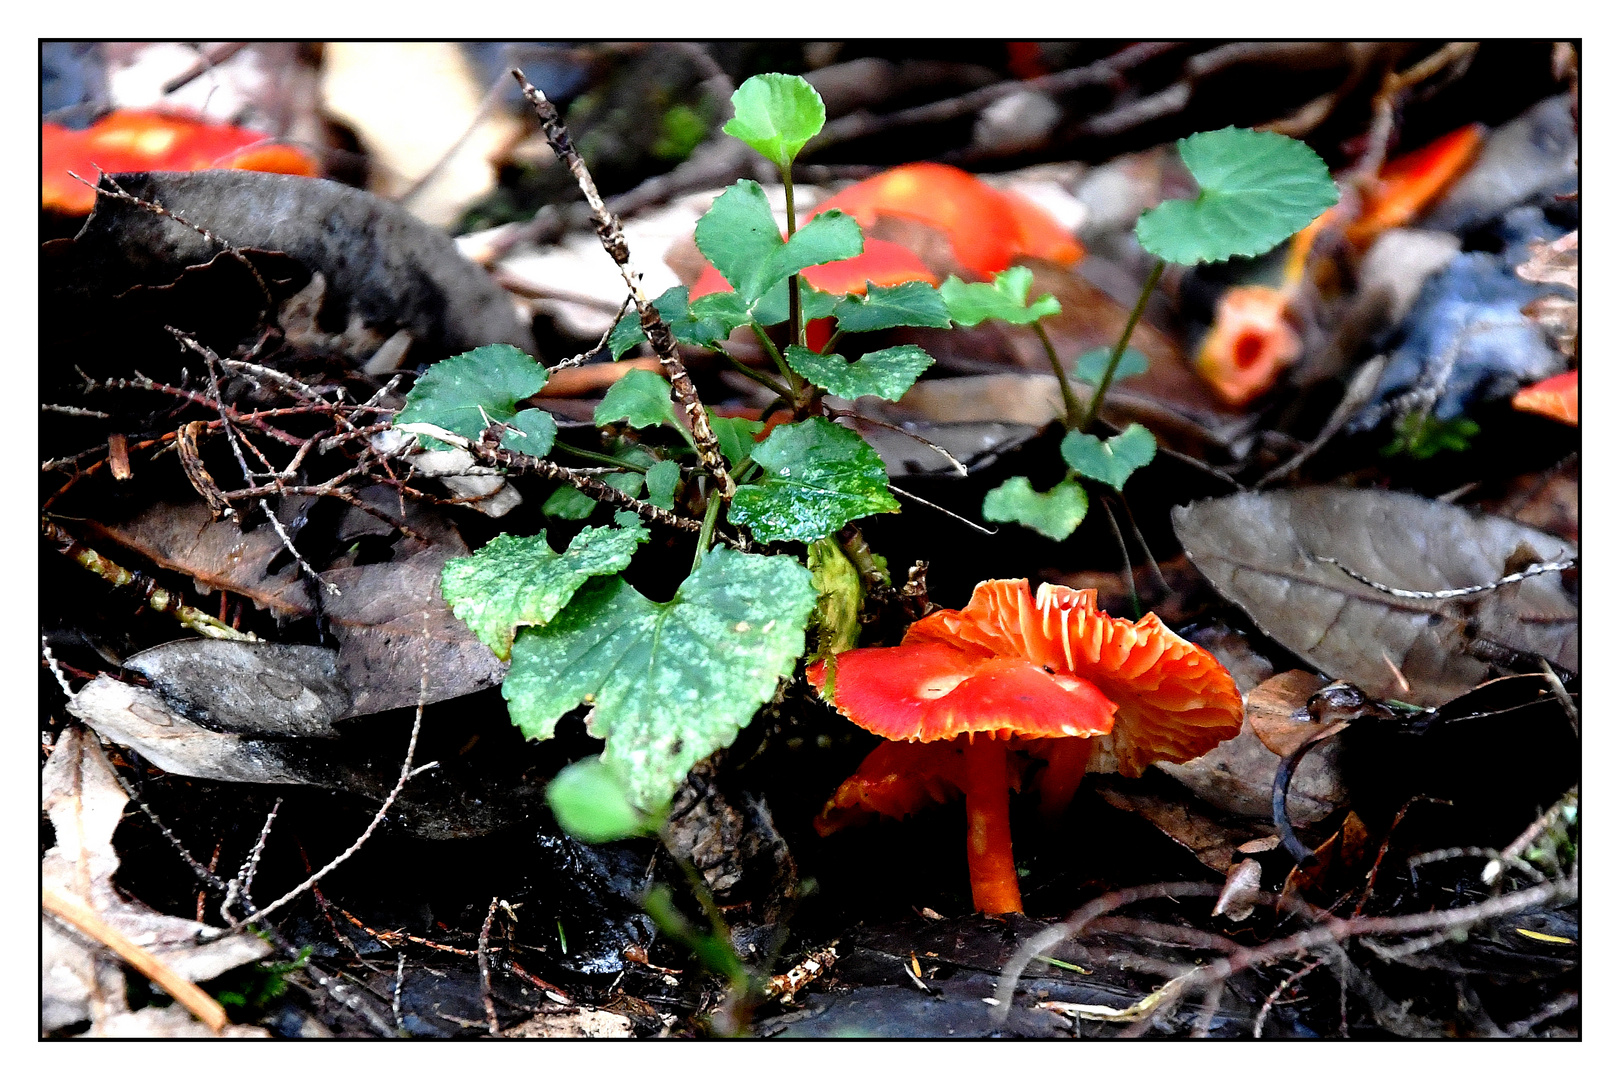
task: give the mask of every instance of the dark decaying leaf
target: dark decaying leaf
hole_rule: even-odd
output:
[[[322,607],[339,646],[337,669],[354,698],[343,716],[358,716],[417,704],[422,666],[428,666],[428,703],[478,691],[499,683],[504,667],[449,609],[441,594],[440,577],[446,560],[470,554],[456,530],[433,513],[411,505],[406,521],[421,539],[406,537],[396,542],[391,561],[333,568],[322,573],[322,580],[336,585],[342,595],[323,594]],[[92,530],[168,569],[187,574],[206,588],[222,588],[247,597],[282,619],[314,616],[315,600],[268,523],[243,533],[231,522],[212,523],[204,505],[158,504],[122,522],[96,526]]]
[[[346,714],[351,704],[350,690],[338,675],[336,651],[315,646],[204,639],[182,639],[148,649],[129,658],[123,666],[148,678],[170,706],[209,729],[230,733],[312,737],[327,737],[336,733],[332,722]]]
[[[450,237],[402,209],[368,193],[327,180],[227,170],[186,173],[132,173],[115,178],[132,195],[159,204],[238,248],[285,252],[327,279],[327,305],[343,304],[366,325],[388,333],[408,329],[415,341],[412,359],[429,360],[499,341],[534,352],[532,334],[518,319],[513,304],[486,273],[459,253]],[[208,263],[221,248],[174,221],[104,194],[73,244],[73,287],[95,293],[117,293],[138,284],[167,285],[187,266]]]
[[[1503,518],[1476,515],[1453,505],[1397,492],[1319,487],[1269,493],[1248,493],[1186,505],[1173,511],[1174,528],[1194,563],[1223,595],[1243,608],[1263,631],[1329,676],[1354,682],[1373,696],[1435,706],[1468,691],[1486,676],[1489,665],[1466,652],[1471,636],[1541,656],[1567,669],[1579,670],[1577,609],[1554,574],[1543,574],[1491,591],[1448,601],[1388,596],[1315,557],[1331,558],[1371,580],[1396,589],[1434,591],[1488,584],[1517,569],[1527,552],[1536,563],[1575,557],[1573,544]]]

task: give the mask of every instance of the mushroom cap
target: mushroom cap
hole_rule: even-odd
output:
[[[983,581],[964,610],[941,610],[915,623],[896,648],[851,650],[834,658],[832,704],[852,722],[891,739],[932,740],[979,731],[1038,738],[1085,736],[1097,740],[1101,765],[1111,760],[1120,773],[1134,777],[1155,760],[1182,762],[1201,755],[1242,729],[1242,699],[1231,676],[1209,652],[1178,637],[1151,613],[1136,622],[1111,617],[1095,608],[1095,592],[1045,584],[1032,596],[1026,579]],[[826,680],[825,661],[806,672],[818,689]]]
[[[1290,293],[1269,286],[1255,285],[1230,288],[1218,301],[1214,323],[1203,341],[1193,367],[1227,405],[1242,406],[1271,388],[1280,372],[1298,359],[1304,346],[1288,322],[1286,314]]]
[[[1578,406],[1579,380],[1578,371],[1572,370],[1549,378],[1518,391],[1511,402],[1515,409],[1537,413],[1573,426],[1579,424],[1579,410]]]
[[[1353,244],[1366,245],[1386,229],[1406,225],[1437,200],[1473,163],[1483,144],[1486,128],[1478,123],[1464,126],[1386,164],[1380,171],[1378,179],[1363,205],[1360,215],[1346,230],[1346,236]]]
[[[42,124],[42,207],[78,216],[91,212],[97,193],[69,175],[70,171],[94,183],[97,169],[107,173],[159,171],[188,171],[221,168],[312,176],[320,175],[317,163],[296,148],[274,142],[262,132],[151,111],[119,110],[80,131],[49,123]]]

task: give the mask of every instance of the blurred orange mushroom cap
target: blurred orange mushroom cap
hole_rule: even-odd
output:
[[[107,173],[159,171],[186,171],[222,168],[310,176],[320,175],[317,163],[297,148],[274,142],[262,132],[151,111],[114,111],[84,130],[74,130],[51,123],[42,123],[42,207],[65,214],[82,215],[92,211],[96,191],[75,179],[70,172],[94,184],[98,169]]]
[[[1291,292],[1263,285],[1230,288],[1217,303],[1214,323],[1206,336],[1194,361],[1195,370],[1227,405],[1241,407],[1271,388],[1281,371],[1295,362],[1302,353],[1302,342],[1287,321],[1287,309],[1291,299]]]
[[[1576,427],[1579,423],[1579,382],[1578,371],[1572,370],[1549,378],[1518,391],[1511,402],[1515,409],[1536,413]]]

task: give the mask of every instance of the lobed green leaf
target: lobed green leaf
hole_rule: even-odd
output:
[[[1033,281],[1033,273],[1028,267],[1014,266],[996,275],[991,283],[967,283],[954,276],[949,277],[937,290],[951,318],[958,325],[972,327],[988,319],[997,319],[1014,325],[1026,325],[1061,311],[1061,304],[1050,294],[1044,294],[1032,303],[1025,303]]]
[[[1144,213],[1136,225],[1136,236],[1146,250],[1168,261],[1186,265],[1262,254],[1300,230],[1339,201],[1339,193],[1322,159],[1305,143],[1277,133],[1230,127],[1216,131],[1198,133],[1178,141],[1181,157],[1201,189],[1195,200],[1169,200]]]
[[[929,327],[947,329],[952,325],[949,312],[938,290],[926,282],[912,281],[890,287],[869,285],[866,295],[850,295],[838,301],[833,313],[838,319],[838,328],[848,333],[866,332],[904,326]]]
[[[725,132],[743,141],[782,170],[787,169],[806,143],[822,129],[826,118],[824,103],[817,92],[803,77],[774,73],[750,77],[731,96],[735,116],[722,127]]]
[[[394,423],[429,423],[476,442],[491,421],[512,422],[517,414],[517,403],[539,392],[547,380],[547,371],[536,361],[515,346],[492,343],[435,363],[417,379]],[[514,448],[526,452],[544,438],[544,422],[530,421],[537,431],[528,433],[534,441]],[[430,449],[446,449],[441,441],[421,436],[422,445]],[[549,430],[555,436],[554,423]]]
[[[676,286],[667,290],[653,301],[653,306],[657,309],[678,342],[697,348],[711,348],[723,342],[735,328],[747,322],[746,312],[731,322],[725,312],[713,310],[714,305],[702,306],[712,297],[706,296],[688,304],[689,291],[686,286]],[[618,361],[632,348],[646,340],[637,311],[633,307],[615,324],[606,344],[614,361]]]
[[[1061,445],[1061,453],[1066,463],[1082,476],[1102,482],[1120,490],[1133,472],[1152,461],[1158,447],[1153,434],[1140,423],[1132,423],[1117,435],[1106,440],[1071,430],[1065,436]]]
[[[759,481],[738,487],[729,514],[730,521],[747,526],[759,541],[796,540],[808,542],[832,533],[851,520],[874,513],[897,512],[900,506],[889,492],[886,469],[880,456],[855,432],[818,417],[796,424],[778,426],[765,441],[756,445],[751,456],[764,472]]]
[[[564,553],[559,554],[547,543],[545,530],[530,538],[500,534],[470,557],[447,560],[441,575],[442,593],[456,616],[503,661],[509,659],[513,638],[519,627],[545,624],[563,609],[580,585],[593,576],[617,573],[628,566],[638,545],[648,539],[648,532],[637,523],[631,527],[587,527],[575,536]]]
[[[1056,541],[1065,540],[1082,522],[1089,508],[1089,502],[1084,489],[1073,480],[1064,480],[1045,493],[1035,491],[1026,477],[1016,476],[986,494],[981,514],[989,521],[1018,523]]]
[[[734,288],[743,303],[751,307],[775,286],[805,267],[854,257],[863,251],[860,229],[855,219],[839,211],[829,211],[807,221],[788,241],[783,241],[762,188],[756,181],[741,180],[723,192],[699,222],[693,236],[701,252]]]
[[[677,427],[670,383],[655,372],[633,368],[611,385],[594,412],[593,420],[599,426],[622,421],[637,429],[665,424]]]
[[[840,397],[851,399],[868,395],[896,401],[910,388],[923,371],[934,363],[934,359],[918,346],[907,344],[869,353],[854,363],[847,362],[841,355],[817,353],[798,345],[789,346],[784,358],[791,368],[806,379]]]
[[[568,606],[545,627],[523,629],[512,648],[512,667],[502,689],[514,722],[528,738],[550,738],[560,717],[583,702],[593,705],[587,731],[606,740],[603,760],[624,775],[631,804],[648,811],[666,804],[691,767],[717,749],[729,745],[803,653],[805,624],[816,599],[809,572],[791,557],[752,555],[719,547],[709,553],[667,604],[649,601],[618,576],[595,579],[580,588]]]

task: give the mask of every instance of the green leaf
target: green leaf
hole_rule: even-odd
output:
[[[744,303],[751,306],[780,282],[805,267],[854,257],[864,250],[859,227],[854,218],[835,210],[815,216],[784,243],[761,185],[751,180],[742,180],[725,190],[699,222],[693,236],[701,252],[733,287]]]
[[[855,647],[858,643],[861,628],[859,619],[863,590],[859,572],[834,539],[826,536],[808,545],[807,562],[817,599],[813,624],[816,629],[816,646],[809,660],[821,659]]]
[[[578,588],[591,576],[614,574],[628,566],[638,545],[648,539],[648,532],[638,524],[631,528],[591,527],[583,529],[560,555],[547,543],[544,529],[534,537],[498,536],[472,556],[447,560],[441,575],[443,595],[457,617],[502,660],[509,659],[513,638],[518,627],[546,624],[563,608]]]
[[[504,433],[500,444],[503,448],[538,458],[545,456],[553,447],[557,431],[555,420],[549,413],[538,409],[526,409],[519,412],[509,421],[511,428]]]
[[[715,340],[716,345],[729,336],[732,330],[745,325],[755,316],[749,305],[734,291],[708,293],[692,302],[691,313],[695,319],[725,330],[724,336],[717,336]],[[755,309],[761,304],[754,304]]]
[[[645,477],[648,492],[647,501],[665,510],[672,510],[674,505],[674,493],[680,480],[680,468],[677,462],[665,460],[657,463],[650,467]]]
[[[574,762],[560,770],[546,788],[546,798],[559,825],[570,835],[587,843],[605,843],[627,839],[656,831],[656,816],[643,813],[631,803],[627,781],[621,769],[597,756]]]
[[[952,275],[939,287],[938,292],[952,320],[963,326],[975,326],[988,319],[997,319],[1014,325],[1026,325],[1061,311],[1061,304],[1050,294],[1045,294],[1026,306],[1026,300],[1033,281],[1033,273],[1028,267],[1014,266],[996,275],[991,283],[967,283]]]
[[[734,321],[727,321],[722,312],[711,314],[709,310],[700,306],[711,297],[703,297],[689,305],[687,286],[675,286],[666,291],[652,302],[678,342],[697,348],[709,348],[725,340],[734,328],[747,322],[746,311]],[[615,325],[606,343],[615,362],[632,348],[646,340],[640,324],[640,314],[632,307]]]
[[[820,96],[808,82],[799,76],[771,73],[750,77],[732,94],[734,117],[723,126],[725,132],[743,141],[782,170],[786,170],[807,142],[822,129],[826,119],[825,108]]]
[[[677,426],[671,394],[671,386],[663,377],[652,371],[633,369],[628,371],[609,388],[592,416],[597,426],[622,421],[637,429],[662,424]]]
[[[1076,378],[1094,386],[1100,383],[1112,352],[1112,346],[1103,346],[1084,352],[1075,362],[1074,374]],[[1114,375],[1114,382],[1146,373],[1149,369],[1149,359],[1137,349],[1128,347],[1122,355]]]
[[[866,395],[897,401],[911,386],[922,372],[934,363],[934,359],[916,345],[901,345],[867,354],[852,364],[837,354],[821,354],[793,344],[785,354],[786,361],[793,370],[813,383],[840,397],[851,399]]]
[[[904,326],[932,327],[948,329],[951,324],[949,312],[938,291],[926,282],[912,281],[889,287],[871,285],[865,296],[851,295],[839,300],[835,312],[840,330],[850,333],[865,332]]]
[[[1339,193],[1323,161],[1307,144],[1280,134],[1232,127],[1196,134],[1178,141],[1181,157],[1201,189],[1195,200],[1169,200],[1143,213],[1135,232],[1144,249],[1168,261],[1186,265],[1262,254],[1300,230],[1339,200]]]
[[[395,416],[395,424],[429,423],[476,442],[490,421],[511,422],[517,414],[517,403],[539,392],[548,379],[545,369],[523,351],[509,344],[486,345],[438,362],[420,376],[406,398],[406,406]],[[421,444],[428,449],[447,449],[441,441],[421,436]]]
[[[1066,464],[1082,475],[1121,490],[1129,476],[1137,469],[1149,463],[1155,455],[1157,446],[1153,434],[1141,424],[1132,423],[1119,434],[1106,440],[1076,431],[1068,432],[1061,443],[1061,452]]]
[[[746,459],[751,458],[758,445],[754,438],[765,426],[762,421],[716,416],[711,410],[709,417],[711,428],[714,432],[721,451],[734,470]]]
[[[874,449],[854,432],[818,416],[797,424],[778,426],[764,442],[755,446],[752,456],[765,472],[758,482],[738,487],[729,515],[730,521],[748,526],[758,541],[796,540],[808,542],[831,533],[853,519],[875,513],[899,511],[899,505],[888,491],[885,465]]]
[[[602,760],[622,770],[633,805],[648,810],[665,805],[692,765],[730,743],[793,668],[804,647],[804,629],[815,599],[809,572],[790,557],[743,554],[723,547],[710,551],[668,604],[649,601],[618,576],[594,579],[580,589],[566,608],[546,626],[522,630],[513,646],[511,670],[502,688],[514,722],[528,738],[550,738],[560,717],[584,701],[595,706],[586,730],[607,740]]]
[[[542,514],[561,520],[584,520],[593,513],[598,501],[571,486],[564,483],[542,504]],[[628,471],[620,473],[609,473],[598,477],[607,485],[633,497],[639,496],[644,482],[643,475],[637,472]]]
[[[1020,524],[1057,541],[1065,540],[1085,518],[1089,505],[1085,490],[1073,480],[1064,480],[1046,493],[1035,492],[1026,477],[1018,476],[1010,479],[986,494],[982,511],[985,520]]]

